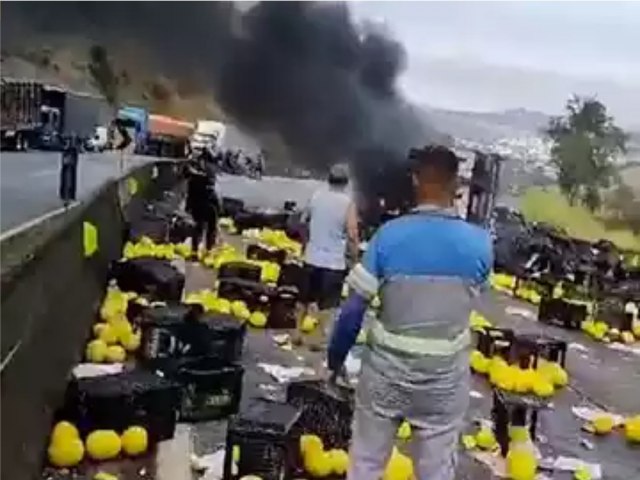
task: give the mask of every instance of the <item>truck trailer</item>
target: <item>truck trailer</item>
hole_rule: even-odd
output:
[[[69,91],[59,87],[38,82],[17,80],[3,78],[0,85],[0,101],[1,149],[25,151],[29,149],[59,150],[62,146],[64,137],[75,134],[84,142],[93,134],[95,127],[108,124],[112,117],[111,109],[105,99],[93,95]]]

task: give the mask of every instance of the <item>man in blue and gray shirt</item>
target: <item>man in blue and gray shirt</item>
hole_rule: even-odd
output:
[[[469,385],[468,347],[470,343],[468,321],[475,298],[486,283],[492,263],[492,243],[488,232],[459,218],[454,207],[457,185],[458,157],[445,147],[428,147],[412,153],[413,178],[417,208],[411,213],[386,223],[374,235],[362,260],[350,273],[347,280],[353,292],[343,305],[329,342],[328,363],[330,371],[339,371],[359,332],[368,301],[378,293],[381,300],[380,316],[370,327],[356,394],[356,404],[348,480],[379,480],[391,454],[397,429],[404,419],[411,424],[413,431],[411,450],[417,480],[453,480],[455,473],[456,447],[468,401]]]

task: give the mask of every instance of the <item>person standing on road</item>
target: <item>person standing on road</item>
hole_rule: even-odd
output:
[[[335,165],[330,171],[328,179],[328,188],[322,188],[314,193],[303,215],[302,222],[308,224],[308,240],[304,249],[305,277],[301,298],[305,308],[305,312],[314,315],[317,311],[337,307],[340,300],[342,285],[347,272],[347,256],[353,259],[357,258],[359,241],[357,212],[355,205],[347,190],[349,180],[347,167],[343,165]]]
[[[348,480],[377,480],[381,477],[390,456],[398,427],[404,419],[412,425],[411,455],[417,480],[454,480],[457,444],[468,404],[469,386],[468,346],[470,341],[468,323],[475,298],[485,287],[492,264],[492,243],[488,232],[459,218],[454,208],[459,158],[446,147],[427,147],[411,153],[417,207],[412,212],[384,224],[374,235],[361,262],[349,273],[347,281],[353,292],[343,305],[331,335],[328,350],[328,366],[333,378],[341,371],[343,363],[359,332],[368,301],[379,293],[381,301],[380,317],[370,325],[357,388]]]
[[[63,202],[65,209],[72,202],[76,200],[77,184],[77,174],[80,149],[79,141],[74,132],[66,139],[61,156],[59,188],[59,197]]]
[[[212,159],[204,152],[188,162],[187,173],[188,178],[187,187],[186,210],[192,217],[195,224],[192,239],[193,255],[196,259],[203,235],[207,251],[215,246],[217,238],[217,224],[220,206],[215,187],[216,179],[216,166]]]

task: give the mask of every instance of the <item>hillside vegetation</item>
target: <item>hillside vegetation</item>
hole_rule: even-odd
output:
[[[105,50],[108,61],[113,70],[118,104],[128,103],[147,107],[150,111],[192,120],[200,118],[225,119],[224,114],[215,101],[209,88],[195,84],[188,85],[169,78],[145,65],[144,56],[136,54],[135,49],[129,48],[125,51],[118,49]],[[91,68],[91,51],[97,47],[75,39],[49,41],[46,46],[9,50],[3,49],[1,59],[2,76],[16,78],[37,80],[58,85],[80,92],[104,96],[104,87],[97,84]]]
[[[520,206],[522,213],[528,221],[543,222],[564,229],[570,236],[587,240],[593,240],[606,239],[611,241],[619,247],[625,249],[640,250],[640,236],[634,234],[628,229],[614,229],[608,228],[606,223],[600,215],[592,213],[582,205],[570,205],[565,197],[561,194],[557,188],[531,188],[527,190],[521,199]]]

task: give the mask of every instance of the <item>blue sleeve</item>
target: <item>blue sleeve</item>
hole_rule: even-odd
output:
[[[342,305],[331,334],[327,351],[327,362],[329,370],[336,372],[341,368],[347,356],[349,351],[355,343],[362,325],[367,306],[366,298],[354,292]]]
[[[485,233],[485,238],[483,239],[482,250],[480,254],[480,281],[483,285],[488,282],[491,271],[493,267],[494,256],[493,247],[493,243],[491,237],[488,233]]]

